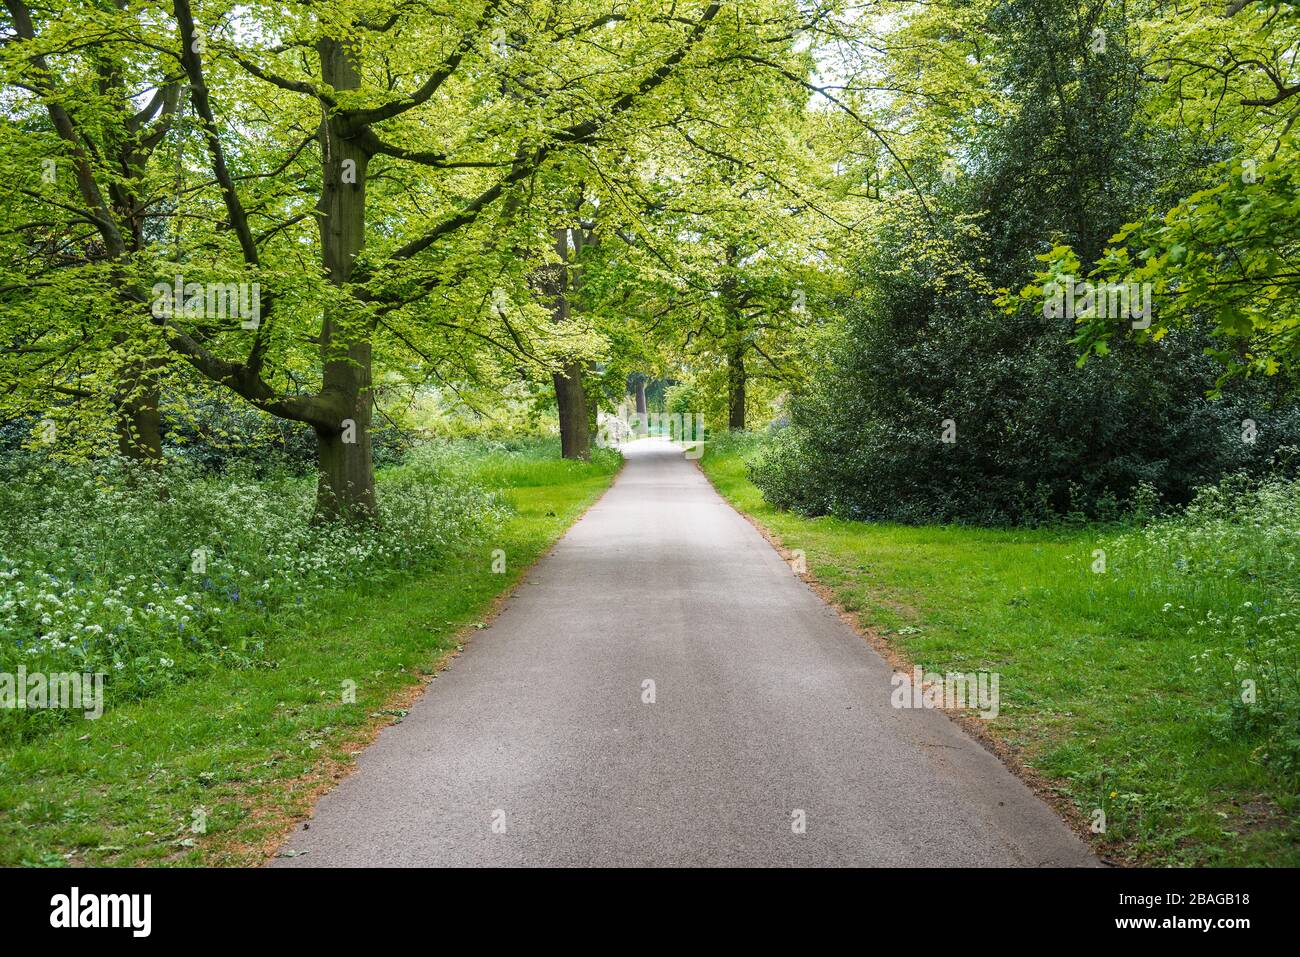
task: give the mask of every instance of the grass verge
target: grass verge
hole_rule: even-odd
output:
[[[265,659],[258,668],[217,669],[141,701],[114,708],[97,721],[75,721],[27,743],[0,750],[0,866],[252,865],[261,863],[289,827],[308,812],[315,797],[345,773],[358,751],[386,724],[401,720],[408,705],[529,568],[609,485],[620,463],[608,452],[589,464],[525,456],[467,456],[462,464],[470,479],[504,494],[512,513],[488,542],[456,551],[456,558],[417,578],[381,586],[353,585],[326,594],[306,616],[264,633]],[[495,549],[505,552],[506,573],[492,573]],[[355,704],[343,700],[355,682]]]
[[[1212,667],[1203,630],[1179,626],[1177,595],[1165,596],[1164,608],[1114,573],[1104,581],[1088,569],[1095,549],[1109,541],[1106,529],[996,530],[948,526],[908,527],[799,516],[773,509],[747,477],[745,445],[723,442],[705,455],[701,467],[722,495],[786,549],[803,551],[809,574],[861,629],[881,638],[900,659],[940,673],[988,670],[1000,673],[1001,714],[980,726],[1005,760],[1056,801],[1077,826],[1104,812],[1105,833],[1084,832],[1100,855],[1112,862],[1155,865],[1294,866],[1300,864],[1300,809],[1293,778],[1263,760],[1261,741],[1224,731],[1230,686],[1203,673]]]

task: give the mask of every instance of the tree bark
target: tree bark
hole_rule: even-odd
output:
[[[635,396],[635,407],[638,415],[645,415],[648,411],[646,395],[646,379],[644,375],[638,374],[636,381]]]
[[[314,425],[318,441],[319,480],[315,516],[318,521],[375,519],[377,513],[371,437],[372,403],[372,354],[368,328],[361,327],[361,320],[342,311],[326,314],[322,326],[323,377],[320,399],[337,417],[337,426],[331,421]],[[369,155],[345,121],[335,114],[321,121],[323,177],[319,205],[323,262],[332,284],[344,286],[349,280],[365,241],[366,177]],[[325,38],[318,45],[323,80],[337,90],[356,89],[360,84],[360,73],[352,52],[341,41]]]
[[[728,383],[728,426],[730,430],[743,431],[746,426],[746,378],[744,350],[742,345],[733,345],[728,357],[727,373]]]
[[[746,382],[745,355],[748,344],[748,327],[742,312],[737,278],[738,248],[735,244],[729,244],[725,251],[725,263],[727,270],[722,282],[720,292],[721,305],[724,312],[727,359],[728,429],[735,431],[744,431],[746,423]]]
[[[144,385],[133,394],[117,402],[117,429],[119,454],[124,458],[144,464],[158,464],[162,458],[162,433],[159,403],[160,398],[155,375],[150,373],[150,384]]]
[[[567,459],[586,460],[590,459],[590,422],[581,365],[577,361],[566,365],[563,370],[555,373],[553,377],[559,411],[562,457]]]
[[[317,429],[319,479],[315,515],[316,521],[357,520],[373,519],[377,513],[370,432],[358,424],[353,441],[349,432]]]
[[[584,384],[582,362],[570,361],[552,375],[556,395],[561,438],[562,457],[567,459],[586,460],[590,459],[590,435],[586,392]],[[542,286],[549,298],[553,322],[566,322],[570,314],[569,288],[570,272],[568,267],[569,253],[569,232],[567,227],[558,227],[553,230],[554,247],[560,261],[544,268]]]

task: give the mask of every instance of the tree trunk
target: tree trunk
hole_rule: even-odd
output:
[[[156,464],[162,460],[162,436],[158,374],[158,362],[138,359],[128,359],[118,370],[113,395],[116,418],[115,423],[119,456],[134,462]],[[117,345],[128,348],[127,338],[119,334],[114,340]]]
[[[118,404],[118,415],[117,426],[119,454],[126,459],[147,464],[158,464],[162,458],[162,435],[158,388],[154,386],[138,391]]]
[[[584,375],[583,382],[584,399],[587,412],[587,423],[589,442],[591,437],[597,435],[599,430],[599,410],[598,389]]]
[[[315,425],[318,444],[319,481],[315,515],[317,521],[351,520],[368,521],[377,518],[376,498],[371,435],[372,410],[371,347],[368,342],[352,342],[344,358],[327,358],[324,365],[322,398],[328,400],[339,425]]]
[[[646,394],[646,378],[642,375],[638,375],[636,380],[635,401],[636,413],[643,416],[648,412]]]
[[[354,434],[350,429],[327,432],[317,428],[319,479],[315,515],[316,521],[359,520],[372,520],[377,512],[370,432],[358,423]]]
[[[590,458],[590,425],[581,364],[574,362],[566,365],[563,371],[555,373],[553,377],[559,411],[562,452],[562,457],[568,459],[586,460]]]
[[[373,520],[377,514],[370,428],[372,416],[372,354],[368,330],[357,317],[335,312],[327,314],[322,325],[323,380],[320,398],[338,423],[316,424],[320,473],[316,507],[316,520]],[[323,174],[321,198],[318,205],[324,265],[333,284],[341,286],[348,282],[365,239],[366,177],[369,156],[337,116],[329,116],[321,124]],[[360,74],[353,56],[344,43],[326,38],[318,42],[323,79],[337,91],[358,88]]]
[[[727,270],[721,282],[720,298],[725,320],[725,342],[727,361],[728,429],[735,431],[744,431],[746,423],[746,382],[745,357],[748,339],[748,326],[741,308],[737,271],[739,256],[738,247],[733,243],[725,247],[724,260]]]
[[[562,457],[567,459],[588,460],[590,456],[590,435],[586,394],[583,379],[582,363],[571,360],[552,376],[556,394],[561,436]],[[569,257],[569,232],[567,227],[558,227],[553,230],[554,248],[561,262],[544,268],[542,287],[549,297],[553,320],[558,323],[568,320],[570,312],[568,292],[570,275],[567,264]]]
[[[727,376],[728,380],[728,426],[730,430],[743,431],[746,426],[746,377],[743,346],[733,346],[728,356]]]

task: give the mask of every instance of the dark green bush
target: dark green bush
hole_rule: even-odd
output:
[[[891,289],[884,280],[872,302],[854,308],[832,348],[828,367],[813,387],[790,402],[791,426],[779,431],[751,468],[753,479],[773,504],[804,513],[910,522],[1044,523],[1060,516],[1113,519],[1141,485],[1151,486],[1169,503],[1188,501],[1196,487],[1236,470],[1263,472],[1277,463],[1279,449],[1300,436],[1300,413],[1260,383],[1243,383],[1215,401],[1205,397],[1218,372],[1192,337],[1168,337],[1156,346],[1126,345],[1106,361],[1079,366],[1059,321],[1030,316],[1008,319],[968,292],[917,296],[914,288]],[[1253,444],[1243,440],[1243,420],[1255,421],[1258,435]],[[942,441],[946,419],[955,422],[956,442]]]

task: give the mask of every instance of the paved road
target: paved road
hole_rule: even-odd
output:
[[[798,578],[756,531],[721,499],[694,465],[661,439],[629,445],[627,465],[613,487],[529,575],[503,611],[430,686],[402,723],[386,729],[359,758],[357,770],[321,800],[313,819],[291,835],[276,866],[469,865],[1077,865],[1096,863],[1082,844],[1032,792],[939,712],[891,708],[891,668]],[[654,703],[643,703],[645,680],[654,681]],[[799,810],[807,829],[795,834]]]

